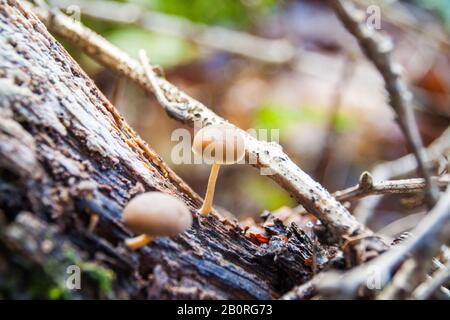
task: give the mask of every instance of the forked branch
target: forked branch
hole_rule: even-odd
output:
[[[394,194],[400,194],[422,192],[426,189],[426,181],[422,178],[417,178],[393,180],[382,181],[374,183],[370,174],[366,172],[361,176],[359,184],[349,188],[332,193],[336,199],[340,201],[353,201],[369,195]],[[450,177],[447,175],[440,177],[431,177],[431,180],[435,182],[440,188],[444,188],[450,184]],[[370,176],[370,179],[366,178]]]

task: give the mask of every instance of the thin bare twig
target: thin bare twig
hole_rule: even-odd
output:
[[[395,177],[403,176],[412,172],[417,168],[417,163],[413,154],[409,154],[398,159],[391,161],[382,163],[376,166],[372,170],[373,179],[378,181],[391,179]],[[441,135],[441,136],[431,143],[428,147],[426,152],[429,156],[429,161],[427,165],[431,166],[433,162],[436,162],[439,157],[450,149],[450,126]],[[361,223],[366,224],[368,223],[378,204],[381,199],[381,196],[377,197],[373,197],[362,199],[356,207],[354,211],[354,215]]]
[[[374,183],[370,174],[366,172],[360,177],[360,183],[355,186],[342,190],[333,193],[333,196],[340,201],[353,201],[369,195],[392,194],[399,194],[410,193],[423,192],[426,187],[426,181],[422,178],[417,178],[383,181]],[[431,177],[432,181],[435,181],[440,188],[445,188],[450,182],[450,177],[447,175],[440,177]],[[370,182],[368,182],[363,178],[369,176],[370,176]]]
[[[281,300],[309,300],[317,294],[317,286],[316,284],[320,282],[325,274],[324,272],[318,274],[311,280],[301,285],[295,287],[278,299]],[[336,275],[336,273],[329,273],[325,276]]]
[[[395,273],[405,260],[413,256],[417,259],[431,259],[439,250],[442,244],[450,240],[450,186],[446,191],[435,206],[412,231],[412,236],[407,238],[401,245],[393,247],[388,251],[365,264],[354,268],[344,273],[332,272],[324,272],[301,286],[294,288],[282,297],[282,299],[298,299],[303,298],[302,293],[307,292],[312,292],[320,295],[326,298],[336,298],[349,299],[357,297],[361,292],[366,295],[375,295],[377,291],[385,287],[391,280]]]
[[[412,98],[412,94],[404,83],[400,80],[400,67],[392,62],[391,55],[393,48],[392,40],[388,37],[367,26],[363,21],[364,15],[355,7],[351,1],[345,0],[332,0],[330,3],[336,14],[345,27],[355,38],[366,55],[373,63],[383,77],[390,100],[390,104],[396,115],[399,124],[412,149],[417,161],[419,170],[427,185],[426,196],[428,207],[432,208],[439,196],[438,190],[430,177],[430,172],[428,164],[428,156],[424,150],[422,141],[411,103]]]
[[[268,63],[277,64],[285,64],[291,62],[295,57],[295,50],[294,46],[284,39],[276,40],[263,38],[249,34],[215,26],[210,26],[190,21],[182,17],[165,14],[148,10],[137,4],[115,2],[100,0],[59,0],[50,2],[62,9],[74,5],[78,6],[83,14],[98,19],[119,23],[136,25],[150,31],[180,38],[185,39],[202,46],[236,54]]]
[[[287,191],[307,210],[316,216],[324,224],[339,243],[343,245],[350,239],[364,235],[361,240],[352,242],[351,246],[355,255],[356,263],[364,262],[367,258],[384,251],[387,247],[383,240],[357,221],[342,204],[332,197],[329,192],[292,162],[277,143],[260,141],[242,130],[245,142],[247,162],[253,166],[260,169]],[[154,92],[155,88],[141,64],[91,30],[58,11],[50,11],[41,7],[35,7],[30,5],[30,9],[44,22],[48,29],[71,42],[79,47],[97,61],[140,85],[148,92]],[[157,85],[161,90],[164,96],[170,103],[161,104],[168,115],[181,122],[191,125],[198,123],[202,126],[227,122],[214,113],[204,105],[186,94],[166,80],[156,77]]]
[[[377,299],[382,300],[406,299],[410,297],[413,291],[427,278],[427,274],[430,270],[434,260],[433,255],[426,251],[426,248],[421,248],[414,252],[411,258],[406,260],[395,275],[392,282],[384,288],[382,292],[378,295]]]
[[[446,265],[445,265],[439,260],[447,249],[449,248],[444,245],[441,247],[442,253],[439,258],[435,257],[431,259],[424,259],[423,256],[428,256],[426,253],[422,253],[422,256],[416,254],[416,259],[412,258],[405,262],[401,269],[395,277],[393,282],[379,295],[378,299],[405,299],[412,298],[424,300],[429,298],[433,294],[448,299],[448,290],[443,286],[448,279],[450,279],[450,271]],[[395,283],[395,279],[396,277],[404,278],[399,283]],[[433,277],[426,273],[430,271],[434,271]],[[412,262],[409,267],[405,266],[408,262]],[[444,257],[444,262],[449,260]],[[418,291],[419,295],[415,296]],[[403,269],[409,269],[409,271]]]
[[[448,289],[441,287],[450,281],[450,262],[449,262],[437,271],[425,282],[416,288],[412,295],[413,299],[424,300],[430,298],[434,293],[440,289],[445,292],[449,290]]]
[[[144,69],[145,74],[149,80],[152,86],[155,96],[160,104],[167,110],[179,108],[184,108],[186,103],[180,102],[172,102],[167,99],[162,90],[158,82],[157,77],[154,71],[151,67],[150,62],[146,53],[142,48],[139,52],[140,61]]]
[[[411,279],[413,276],[417,267],[416,259],[407,259],[399,269],[387,287],[378,295],[377,300],[394,300],[405,299],[414,288]]]
[[[331,195],[341,202],[351,202],[369,196],[391,194],[402,194],[422,192],[426,189],[426,181],[422,178],[416,178],[393,180],[381,181],[375,183],[371,174],[365,171],[361,176],[358,184],[354,186],[342,190],[336,191]],[[446,188],[450,183],[450,176],[448,175],[438,177],[432,177],[432,180],[435,181],[439,188]],[[299,211],[304,211],[300,206],[299,207]],[[416,217],[413,221],[417,221]]]

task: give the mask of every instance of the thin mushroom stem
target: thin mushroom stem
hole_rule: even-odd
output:
[[[136,237],[130,238],[125,240],[125,243],[127,247],[133,250],[136,250],[146,245],[152,241],[153,239],[152,237],[146,234],[143,234]]]
[[[99,218],[98,214],[91,214],[89,222],[88,229],[89,232],[93,232],[98,224]]]
[[[220,167],[220,164],[216,163],[213,163],[210,174],[208,182],[207,189],[203,204],[199,212],[204,215],[210,213],[212,208],[212,203],[214,195],[215,187]]]

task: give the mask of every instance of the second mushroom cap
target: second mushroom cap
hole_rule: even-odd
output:
[[[175,236],[184,231],[192,225],[192,216],[189,210],[182,201],[170,195],[165,194],[161,192],[146,192],[135,197],[125,207],[123,213],[123,220],[124,224],[137,234],[142,233],[153,237],[160,236]]]

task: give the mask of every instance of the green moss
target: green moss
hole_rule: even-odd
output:
[[[71,291],[65,288],[65,282],[66,270],[67,266],[66,261],[62,261],[55,259],[49,259],[47,263],[44,266],[44,270],[46,281],[39,286],[38,284],[36,287],[41,293],[46,292],[47,294],[46,298],[55,300],[56,299],[71,299],[72,295]],[[39,278],[37,277],[43,278],[43,274],[37,274],[35,278],[35,282],[39,283]]]
[[[101,295],[106,297],[112,293],[112,288],[113,282],[115,278],[115,273],[111,270],[102,266],[101,266],[94,262],[86,262],[81,260],[73,249],[66,248],[64,251],[64,255],[71,263],[76,265],[80,268],[82,275],[86,275],[93,281],[97,284]]]
[[[38,266],[28,266],[14,265],[7,277],[0,284],[0,292],[6,297],[14,299],[18,298],[21,299],[72,299],[72,293],[63,287],[64,283],[61,279],[61,275],[48,274],[47,271]]]
[[[282,138],[286,131],[292,127],[301,123],[314,123],[326,125],[329,118],[327,110],[320,109],[309,106],[290,107],[273,103],[267,103],[258,108],[254,115],[254,128],[279,129]],[[340,132],[344,132],[351,129],[356,125],[356,121],[348,114],[340,112],[337,117],[335,128]]]
[[[115,280],[115,275],[113,271],[98,265],[98,264],[91,262],[84,262],[79,265],[80,269],[99,285],[100,292],[102,296],[107,296],[112,293],[112,285],[114,278]]]

